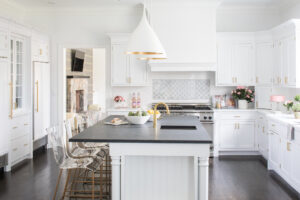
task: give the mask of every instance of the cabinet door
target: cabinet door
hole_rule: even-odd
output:
[[[270,87],[256,87],[255,90],[256,95],[255,98],[256,104],[256,108],[265,109],[271,109],[272,107],[272,105],[270,101],[270,97],[272,93],[272,88]]]
[[[9,84],[8,86],[9,81],[8,79],[9,73],[9,69],[8,62],[0,59],[0,90],[2,94],[1,96],[0,94],[0,111],[1,109],[0,115],[0,119],[2,124],[0,134],[0,155],[1,155],[6,152],[8,152],[8,146],[9,132],[9,128],[8,124],[9,120],[8,120],[10,104],[9,103]]]
[[[251,149],[251,150],[255,148],[255,122],[253,121],[254,122],[250,121],[252,122],[238,122],[238,138],[237,147],[241,149]]]
[[[281,172],[284,177],[289,177],[291,172],[292,158],[292,154],[290,150],[291,150],[291,143],[290,143],[286,140],[282,140],[281,143],[281,149],[280,147],[281,155],[281,160],[280,162]]]
[[[9,42],[8,31],[7,33],[8,27],[5,31],[5,29],[2,30],[1,26],[0,28],[0,59],[8,59],[9,55]]]
[[[139,60],[135,57],[137,56],[130,56],[129,59],[130,63],[129,61],[129,81],[131,85],[146,85],[147,83],[147,65],[146,61]]]
[[[111,65],[111,73],[112,85],[115,86],[129,85],[129,76],[128,71],[129,62],[128,55],[125,54],[127,47],[127,45],[121,44],[116,44],[112,45],[112,53],[111,58],[112,56]]]
[[[287,73],[286,77],[284,77],[285,84],[288,86],[292,86],[290,87],[296,86],[296,43],[295,36],[292,36],[287,39],[288,58],[288,62]]]
[[[234,85],[235,83],[232,66],[233,66],[233,44],[229,42],[220,42],[218,43],[217,54],[217,71],[216,84],[219,85]]]
[[[277,170],[279,169],[280,153],[280,140],[281,142],[279,135],[275,133],[271,132],[270,131],[269,137],[270,135],[269,140],[270,138],[269,145],[270,149],[269,150],[269,160],[271,163],[275,168]]]
[[[237,123],[233,122],[222,121],[220,124],[219,135],[220,141],[219,145],[221,150],[222,149],[235,149],[237,146],[237,133],[236,131],[237,127]]]
[[[265,86],[272,85],[273,71],[273,61],[274,57],[273,56],[273,52],[274,48],[273,47],[273,43],[269,42],[265,42],[267,43],[260,43],[256,44],[256,85],[263,86]]]
[[[40,139],[46,135],[46,130],[50,125],[50,81],[49,77],[50,69],[49,64],[37,63],[34,66],[34,75],[35,81],[34,86],[35,84],[34,95],[34,140]]]
[[[254,56],[253,43],[249,42],[250,43],[246,42],[247,43],[238,43],[235,45],[233,58],[234,56],[233,71],[235,75],[236,83],[236,84],[241,85],[254,85]]]
[[[300,151],[300,145],[298,144],[292,143],[291,146],[292,161],[291,166],[291,172],[290,176],[292,180],[292,181],[295,185],[299,193],[300,189],[300,157],[299,159]]]
[[[282,73],[283,57],[283,48],[282,41],[276,41],[275,44],[274,55],[275,55],[274,59],[275,63],[274,62],[273,79],[273,84],[277,86],[281,85],[282,81]]]

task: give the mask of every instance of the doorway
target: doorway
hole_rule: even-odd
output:
[[[63,51],[64,75],[64,89],[64,119],[69,120],[74,130],[79,131],[99,121],[104,116],[106,108],[106,62],[106,48],[64,48]]]

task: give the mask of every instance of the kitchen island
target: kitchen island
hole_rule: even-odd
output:
[[[143,125],[134,125],[130,124],[117,126],[105,125],[105,123],[116,117],[122,118],[122,116],[111,116],[70,139],[71,142],[105,142],[109,143],[112,162],[112,200],[178,200],[208,200],[208,167],[209,149],[212,141],[200,122],[196,117],[188,116],[178,116],[166,117],[158,121],[158,128],[153,128],[151,121]]]

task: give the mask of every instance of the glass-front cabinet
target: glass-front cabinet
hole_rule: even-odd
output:
[[[24,112],[25,106],[25,52],[25,42],[24,38],[15,36],[13,36],[12,38],[11,36],[10,47],[11,60],[10,65],[10,104],[11,108],[10,112],[11,118],[15,114],[17,114],[21,112]]]

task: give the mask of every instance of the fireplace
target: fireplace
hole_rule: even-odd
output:
[[[67,107],[67,112],[72,113],[79,113],[86,112],[88,107],[88,99],[89,87],[88,80],[90,80],[86,77],[76,77],[72,76],[67,78],[67,103],[66,101]]]
[[[84,111],[84,90],[76,90],[76,113],[79,113]]]

